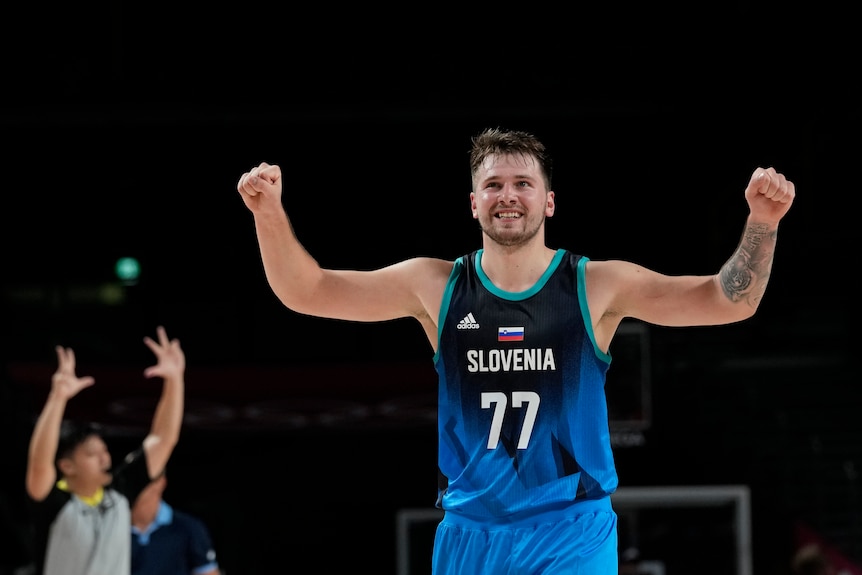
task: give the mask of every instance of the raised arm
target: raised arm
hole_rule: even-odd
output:
[[[145,378],[158,377],[163,379],[162,393],[156,407],[149,433],[144,439],[143,446],[147,456],[147,464],[150,477],[156,477],[163,471],[179,439],[184,411],[184,380],[186,363],[184,353],[178,339],[169,339],[163,326],[158,326],[157,331],[157,341],[145,336],[144,342],[155,354],[157,363],[144,371]]]
[[[58,367],[52,377],[51,386],[47,399],[37,420],[30,440],[25,482],[27,492],[32,499],[40,501],[46,498],[57,478],[55,464],[60,434],[60,430],[68,400],[75,396],[81,390],[94,384],[94,378],[90,376],[78,377],[75,373],[75,355],[73,349],[56,346]]]
[[[770,277],[774,256],[779,222],[787,213],[795,198],[795,185],[772,167],[755,169],[745,192],[750,211],[742,237],[736,250],[719,272],[719,281],[723,292],[729,302],[745,304],[751,311],[749,315],[753,315],[760,303]]]
[[[404,317],[414,317],[419,319],[433,343],[437,313],[445,283],[453,263],[427,258],[414,258],[373,271],[335,270],[322,268],[300,243],[293,230],[282,204],[282,175],[279,166],[263,163],[240,177],[237,188],[245,204],[253,215],[264,270],[271,289],[285,306],[296,312],[314,316],[356,321],[384,321]]]
[[[597,340],[602,347],[608,343],[620,321],[626,317],[633,317],[656,325],[677,326],[719,325],[741,321],[754,315],[760,304],[770,278],[777,238],[778,226],[795,199],[795,185],[773,168],[756,168],[745,190],[749,213],[739,244],[732,255],[716,274],[708,276],[669,276],[657,273],[635,264],[620,261],[590,262],[587,267],[587,292]]]

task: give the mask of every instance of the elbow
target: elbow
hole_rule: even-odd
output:
[[[179,429],[175,432],[163,433],[157,434],[151,433],[144,439],[143,446],[150,456],[156,452],[167,453],[171,453],[179,442]]]
[[[714,280],[717,285],[717,293],[723,294],[724,308],[729,322],[743,321],[749,319],[755,315],[760,305],[766,285],[759,285],[755,282],[742,282],[738,277],[722,275],[714,276]]]
[[[160,437],[160,442],[164,449],[172,452],[178,443],[180,436],[180,431],[179,426],[177,429],[165,434]]]
[[[311,315],[317,315],[321,306],[326,304],[326,280],[328,276],[324,270],[318,268],[315,274],[306,273],[301,277],[280,277],[271,279],[269,283],[272,291],[281,304],[292,311],[302,314]]]
[[[740,311],[738,320],[739,322],[748,320],[754,317],[758,308],[745,305],[740,306]]]
[[[739,317],[741,321],[749,319],[756,315],[761,303],[763,295],[763,288],[746,293],[740,293],[733,302],[735,312]]]
[[[305,315],[315,316],[320,314],[319,307],[316,303],[313,293],[301,294],[291,291],[275,290],[274,293],[279,301],[288,309],[294,312]]]
[[[30,498],[35,501],[43,501],[48,495],[55,478],[52,473],[48,480],[29,470],[25,479],[25,491]]]
[[[742,298],[729,304],[728,309],[725,313],[725,323],[736,323],[745,321],[750,319],[756,315],[759,306],[759,302],[753,301],[747,298]]]
[[[274,294],[283,306],[292,311],[299,313],[304,313],[303,310],[302,300],[293,294],[276,291],[274,291]]]

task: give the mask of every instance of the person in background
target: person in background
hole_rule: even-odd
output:
[[[241,175],[236,187],[254,222],[263,268],[272,291],[287,308],[304,315],[360,322],[380,322],[403,318],[414,318],[429,340],[438,377],[438,507],[445,511],[436,532],[431,561],[433,575],[496,575],[520,573],[604,575],[618,573],[617,520],[610,498],[619,483],[611,446],[604,384],[611,359],[610,344],[622,320],[630,318],[661,326],[712,326],[745,321],[757,312],[770,279],[779,224],[795,200],[795,185],[773,167],[756,167],[743,190],[748,212],[737,247],[715,274],[669,276],[623,260],[597,260],[546,244],[545,226],[556,210],[549,153],[538,137],[523,131],[489,128],[473,137],[470,158],[472,186],[468,205],[481,230],[482,245],[453,261],[419,256],[373,270],[323,269],[298,240],[284,207],[300,194],[317,193],[316,174],[296,175],[301,158],[290,157],[288,170],[263,162]],[[408,202],[404,216],[439,222],[440,233],[449,230],[435,198],[452,190],[433,158],[418,153],[411,168],[415,177],[401,182],[395,202]],[[343,205],[321,200],[322,209],[348,209],[359,214],[363,231],[375,226],[362,210],[362,193],[381,193],[377,180],[387,174],[385,162],[325,182],[344,188]],[[693,213],[704,175],[683,165],[676,183],[692,195],[692,202],[675,222],[682,242],[696,241],[702,214]],[[340,155],[354,153],[355,140],[339,139],[330,152],[333,165],[338,165]],[[601,189],[613,202],[607,214],[585,213],[583,219],[611,216],[623,206],[616,190]],[[656,193],[646,185],[636,193]]]
[[[842,572],[839,572],[820,547],[819,545],[813,543],[807,544],[797,549],[792,558],[791,565],[791,571],[792,575],[846,575]]]
[[[210,535],[203,521],[197,517],[174,508],[164,500],[164,492],[167,486],[167,474],[163,473],[142,490],[134,502],[131,513],[132,553],[132,575],[221,575]]]
[[[164,327],[158,326],[156,341],[146,336],[143,343],[156,355],[156,364],[144,370],[144,377],[163,379],[161,394],[156,406],[149,432],[138,447],[115,466],[99,424],[63,421],[67,402],[95,383],[93,376],[76,376],[76,358],[73,349],[56,346],[58,367],[52,377],[50,391],[32,432],[28,455],[25,486],[32,505],[35,540],[35,575],[129,575],[131,571],[130,504],[153,479],[161,475],[179,439],[184,407],[186,359],[179,340],[168,338]]]

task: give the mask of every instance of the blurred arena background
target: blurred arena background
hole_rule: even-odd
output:
[[[307,318],[282,308],[265,283],[251,220],[234,187],[240,175],[261,161],[281,164],[286,174],[285,202],[302,243],[324,266],[371,268],[416,255],[458,258],[481,241],[469,213],[468,139],[486,125],[533,130],[548,143],[556,160],[557,215],[548,223],[549,242],[597,258],[625,258],[668,273],[712,273],[736,245],[746,215],[742,189],[756,165],[774,165],[796,181],[799,198],[781,228],[772,281],[759,315],[741,326],[678,330],[640,326],[615,349],[618,376],[609,387],[621,486],[634,487],[744,486],[750,494],[751,562],[758,575],[786,573],[795,548],[816,537],[854,574],[862,563],[860,399],[855,363],[859,326],[854,266],[861,239],[856,217],[862,127],[851,40],[821,34],[839,15],[750,1],[687,14],[688,27],[666,24],[678,8],[638,8],[626,27],[595,28],[612,13],[543,14],[501,23],[429,7],[427,16],[338,11],[334,21],[234,7],[224,11],[106,5],[58,7],[48,15],[31,7],[11,18],[4,52],[2,245],[3,433],[6,450],[1,499],[0,575],[22,572],[27,562],[23,475],[30,428],[49,386],[57,343],[76,349],[79,373],[96,375],[96,385],[70,404],[70,415],[108,422],[118,453],[143,435],[155,387],[141,375],[152,358],[140,340],[161,324],[182,341],[189,362],[186,427],[172,464],[168,499],[207,520],[227,575],[279,572],[330,575],[401,575],[396,520],[404,509],[430,509],[436,496],[435,378],[429,345],[411,322],[358,325]],[[645,565],[661,564],[668,575],[728,573],[736,523],[726,510],[703,511],[702,525],[668,510],[625,514],[622,540]]]

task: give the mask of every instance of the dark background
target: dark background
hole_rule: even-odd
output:
[[[94,374],[98,383],[70,405],[70,414],[107,421],[117,454],[143,437],[157,389],[140,375],[153,358],[140,339],[161,324],[182,341],[189,362],[187,427],[171,465],[170,501],[207,519],[228,575],[273,572],[344,574],[394,573],[395,512],[405,507],[429,507],[436,494],[435,380],[429,346],[412,321],[357,325],[298,316],[275,301],[261,270],[252,220],[235,189],[239,176],[262,160],[282,165],[286,204],[302,243],[326,267],[368,269],[422,254],[452,259],[479,246],[480,235],[470,215],[467,152],[472,134],[494,124],[533,131],[548,144],[556,160],[554,179],[558,211],[547,227],[548,242],[599,259],[624,258],[670,274],[714,273],[735,248],[747,213],[742,191],[754,167],[772,164],[796,183],[799,197],[781,227],[771,285],[758,315],[744,324],[711,328],[649,328],[651,412],[639,445],[617,447],[621,485],[749,485],[752,490],[755,572],[786,573],[797,524],[811,525],[847,556],[862,561],[858,468],[861,462],[858,376],[850,372],[858,322],[854,265],[860,237],[855,221],[861,141],[856,37],[845,32],[847,16],[831,8],[744,2],[692,10],[666,6],[556,10],[521,6],[510,15],[494,5],[483,15],[418,6],[402,10],[324,6],[278,11],[251,5],[227,9],[108,5],[19,9],[4,19],[2,227],[5,467],[3,561],[12,567],[27,561],[23,481],[27,440],[55,367],[54,344],[75,348],[81,374]],[[112,266],[122,255],[139,258],[143,274],[134,286],[117,282]],[[686,544],[644,552],[686,557]]]

